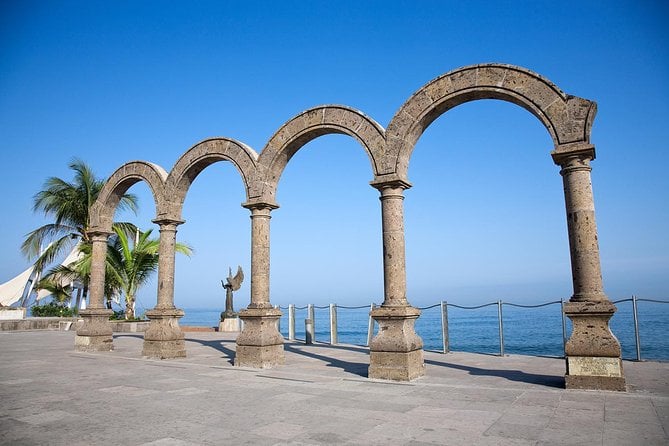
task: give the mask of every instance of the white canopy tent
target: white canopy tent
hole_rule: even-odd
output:
[[[14,304],[22,299],[28,287],[32,288],[32,284],[37,274],[34,273],[34,266],[30,266],[30,267],[12,279],[0,285],[0,303],[3,306],[9,306]]]
[[[28,301],[33,290],[34,285],[39,279],[39,275],[35,270],[34,266],[31,266],[23,272],[12,279],[0,285],[0,303],[4,306],[10,306],[20,301],[24,305]],[[79,260],[83,255],[79,249],[79,242],[61,263],[62,266],[67,266]],[[39,301],[51,295],[49,291],[42,289],[37,292],[35,300]],[[63,278],[60,284],[64,286],[71,283],[74,297],[74,288],[81,288],[80,284],[68,281]],[[82,304],[82,309],[85,308],[85,300]]]

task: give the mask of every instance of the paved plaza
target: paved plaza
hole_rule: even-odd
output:
[[[561,444],[614,445],[669,444],[669,363],[645,362],[624,362],[628,392],[564,390],[564,359],[510,355],[503,357],[465,353],[425,353],[426,375],[412,383],[394,383],[367,379],[369,352],[364,347],[285,343],[286,365],[264,370],[234,367],[235,335],[215,332],[186,332],[187,358],[161,361],[141,358],[143,336],[132,333],[114,335],[115,351],[106,353],[75,353],[73,332],[52,331],[0,332],[0,443],[8,445],[313,445],[317,444],[400,445],[452,444],[463,445],[538,445]]]

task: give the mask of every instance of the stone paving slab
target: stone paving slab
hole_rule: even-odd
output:
[[[355,346],[286,344],[286,365],[275,369],[261,370],[232,367],[235,347],[234,333],[186,333],[187,358],[164,361],[141,358],[142,334],[115,334],[113,353],[75,353],[73,332],[30,331],[0,333],[0,445],[128,445],[147,446],[243,445],[306,445],[329,444],[366,445],[544,445],[571,444],[610,445],[669,444],[669,362],[624,362],[629,392],[570,391],[563,389],[564,360],[552,358],[425,352],[426,376],[411,383],[391,383],[367,379],[368,349]]]

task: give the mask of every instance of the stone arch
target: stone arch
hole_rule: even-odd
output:
[[[411,96],[401,107],[392,119],[386,131],[387,145],[386,157],[383,164],[385,174],[395,174],[406,180],[410,156],[417,141],[428,126],[437,118],[448,110],[466,102],[481,99],[497,99],[507,101],[523,107],[539,119],[548,130],[556,148],[575,143],[589,144],[591,126],[596,113],[596,102],[565,94],[554,84],[545,78],[529,70],[517,66],[501,64],[483,64],[463,67],[440,76],[428,83]]]
[[[117,206],[121,198],[131,186],[140,181],[145,181],[151,189],[158,215],[165,206],[165,184],[168,176],[166,171],[161,166],[144,161],[133,161],[124,164],[113,173],[105,183],[91,209],[91,231],[111,232],[113,217]]]
[[[260,154],[258,166],[258,176],[251,189],[251,198],[260,198],[269,203],[274,203],[279,180],[290,158],[303,146],[317,137],[329,134],[346,134],[356,139],[362,146],[369,157],[374,178],[381,172],[380,163],[382,162],[385,149],[385,133],[383,127],[375,121],[361,112],[352,108],[340,105],[325,105],[306,110],[285,123],[270,139]]]
[[[247,199],[249,199],[250,188],[253,180],[256,176],[258,154],[248,146],[235,140],[227,138],[210,138],[195,145],[183,154],[177,161],[169,174],[166,184],[166,196],[170,198],[166,209],[161,209],[164,217],[176,220],[181,220],[181,212],[186,195],[193,181],[205,168],[212,164],[224,160],[229,161],[237,168],[243,182]]]

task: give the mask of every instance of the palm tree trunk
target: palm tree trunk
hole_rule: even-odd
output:
[[[125,318],[126,320],[135,318],[135,298],[133,297],[127,297],[126,300],[126,305]]]

